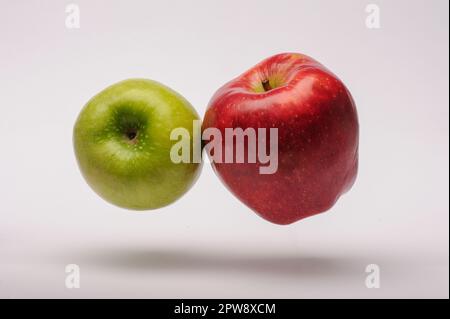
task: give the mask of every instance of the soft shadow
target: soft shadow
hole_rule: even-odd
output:
[[[187,250],[171,250],[122,249],[118,248],[114,249],[109,248],[86,251],[70,254],[70,258],[63,258],[75,261],[81,265],[106,269],[146,272],[171,271],[200,272],[231,272],[293,276],[344,276],[354,274],[356,269],[360,269],[364,263],[359,259],[347,256],[312,256],[299,254],[295,255],[279,255],[255,253],[243,254],[218,253],[214,251]]]

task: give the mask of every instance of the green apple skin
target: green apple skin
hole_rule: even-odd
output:
[[[129,79],[110,86],[91,99],[83,108],[74,126],[73,137],[74,148],[79,167],[85,179],[95,192],[107,201],[120,207],[136,210],[145,210],[156,209],[170,204],[186,193],[196,180],[201,170],[201,163],[172,163],[169,151],[176,141],[170,140],[170,133],[175,128],[183,127],[189,131],[191,138],[191,154],[193,154],[192,138],[198,138],[193,130],[193,120],[199,120],[199,116],[189,102],[173,90],[155,81],[144,79]]]

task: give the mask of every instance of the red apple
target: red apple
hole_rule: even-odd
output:
[[[265,166],[260,162],[228,163],[218,161],[212,163],[214,170],[231,192],[263,218],[277,224],[289,224],[309,216],[323,212],[332,207],[341,195],[351,188],[357,176],[359,127],[356,108],[351,94],[341,81],[330,71],[318,62],[306,55],[294,53],[284,53],[270,57],[220,88],[210,101],[204,119],[202,129],[216,128],[225,136],[225,128],[268,128],[278,128],[278,168],[274,174],[261,174],[259,167]],[[225,138],[221,143],[225,150]]]

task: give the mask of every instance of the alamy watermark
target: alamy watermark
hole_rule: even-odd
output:
[[[379,29],[381,28],[380,19],[380,7],[376,4],[370,3],[372,4],[368,4],[365,8],[365,12],[368,14],[365,21],[365,24],[368,29]]]
[[[76,289],[80,288],[80,268],[78,265],[74,264],[67,264],[65,268],[66,276],[65,281],[65,285],[67,289]]]
[[[191,137],[188,129],[181,127],[173,129],[170,135],[170,139],[177,142],[172,147],[170,151],[170,158],[173,163],[199,163],[202,161],[201,154],[202,150],[201,143],[206,142],[204,148],[209,158],[215,163],[260,163],[259,174],[275,174],[278,168],[278,128],[248,128],[244,129],[240,128],[224,128],[224,135],[220,129],[212,127],[201,130],[201,121],[193,120],[193,136]],[[191,139],[193,153],[191,155]]]
[[[369,274],[366,276],[365,284],[367,288],[371,289],[376,288],[380,288],[380,269],[379,265],[375,264],[369,264],[368,266],[367,264],[365,271],[365,272]]]
[[[80,27],[80,9],[78,5],[71,3],[73,4],[68,4],[65,8],[66,16],[65,21],[65,25],[67,29],[79,29]]]

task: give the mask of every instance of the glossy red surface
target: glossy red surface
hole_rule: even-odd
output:
[[[357,174],[358,160],[358,122],[355,104],[349,92],[341,81],[321,64],[311,58],[301,54],[285,53],[268,58],[219,89],[210,101],[203,123],[203,129],[216,126],[225,137],[225,128],[278,128],[278,169],[275,174],[268,175],[260,174],[259,169],[262,163],[213,163],[214,170],[227,187],[243,202],[268,221],[278,224],[289,224],[309,216],[323,212],[332,207],[339,197],[353,185]],[[279,86],[268,91],[256,92],[264,80],[269,80]]]

